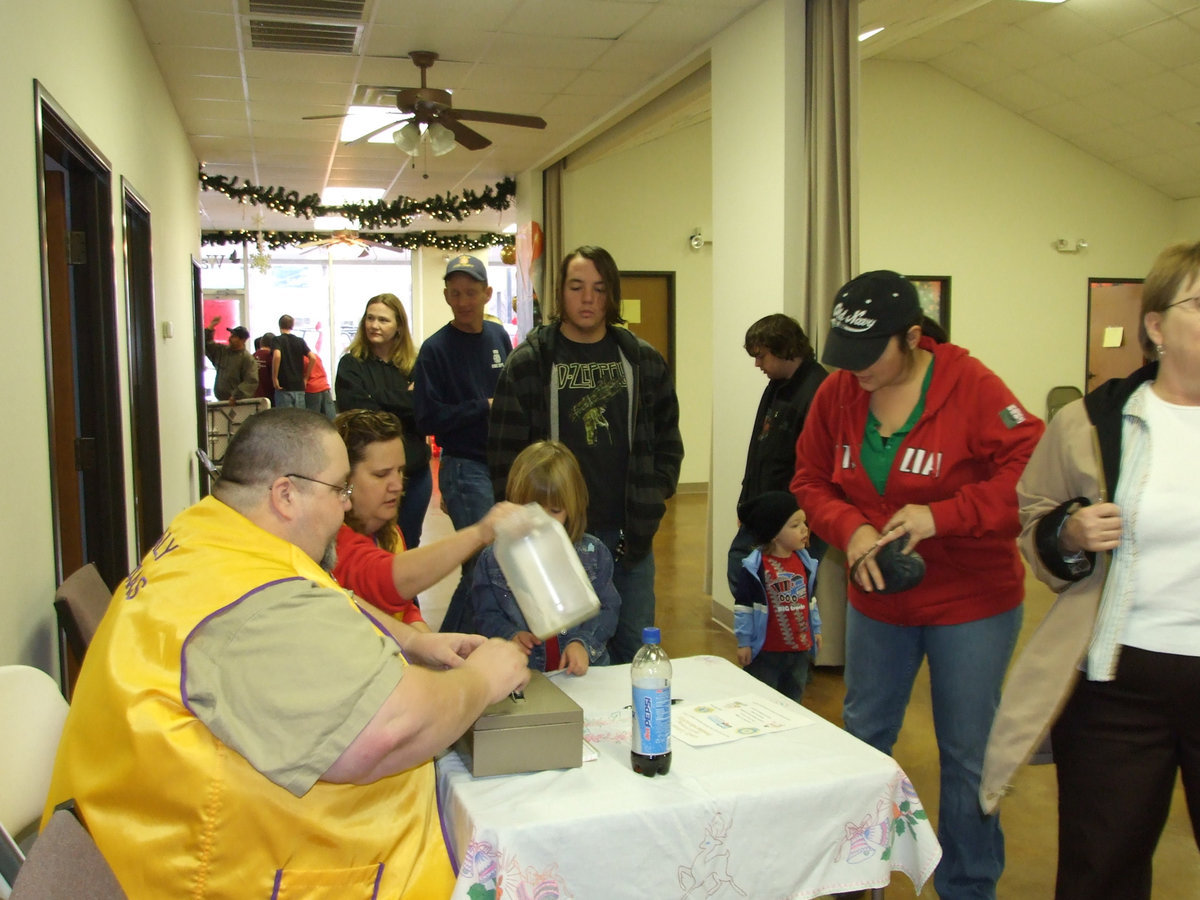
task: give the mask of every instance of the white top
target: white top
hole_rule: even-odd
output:
[[[1152,438],[1149,470],[1142,491],[1134,530],[1136,544],[1135,587],[1128,617],[1121,638],[1122,644],[1152,651],[1200,657],[1200,518],[1200,467],[1197,463],[1197,450],[1200,446],[1200,407],[1175,405],[1160,398],[1153,390],[1145,391],[1145,412],[1147,425]]]

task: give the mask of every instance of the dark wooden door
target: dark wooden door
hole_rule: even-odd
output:
[[[1110,378],[1124,377],[1141,366],[1144,360],[1138,337],[1142,280],[1113,280],[1089,279],[1087,366],[1086,393]]]
[[[628,329],[648,342],[663,355],[673,375],[675,370],[674,359],[674,325],[675,321],[674,272],[622,272],[621,277],[622,316],[626,319]]]
[[[38,85],[38,116],[39,173],[43,240],[43,292],[47,406],[51,462],[56,574],[59,582],[85,562],[95,562],[106,584],[115,584],[128,573],[128,555],[113,248],[111,173],[107,164]]]

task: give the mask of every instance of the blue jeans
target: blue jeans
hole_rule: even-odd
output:
[[[427,467],[417,474],[407,479],[400,506],[398,525],[404,538],[406,548],[410,549],[419,546],[425,517],[427,513],[432,494],[432,471]]]
[[[622,601],[616,631],[608,643],[612,665],[630,663],[642,643],[642,628],[654,624],[655,608],[655,595],[654,590],[655,568],[653,553],[631,563],[627,557],[616,561],[615,550],[620,539],[620,531],[591,531],[614,555],[613,584]]]
[[[851,606],[847,608],[844,722],[847,731],[884,753],[890,754],[901,727],[915,678],[923,658],[928,658],[933,716],[940,761],[940,795],[937,832],[944,854],[934,876],[935,889],[942,900],[995,899],[995,885],[1004,868],[1004,842],[998,816],[984,816],[979,808],[978,793],[984,752],[1000,694],[1001,684],[1022,623],[1023,607],[984,619],[956,625],[936,626],[896,626],[873,620]]]
[[[493,486],[486,463],[443,454],[439,468],[439,487],[448,514],[456,530],[468,527],[481,520],[494,504]],[[461,578],[450,600],[440,631],[473,633],[475,629],[471,590],[476,556],[472,557],[463,563]]]
[[[331,392],[328,390],[317,392],[305,392],[305,404],[308,409],[324,415],[332,421],[336,415],[336,411]]]
[[[276,408],[306,408],[306,395],[303,390],[297,391],[275,390],[273,402]]]

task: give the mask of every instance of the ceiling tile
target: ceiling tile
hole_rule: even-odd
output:
[[[1074,60],[1093,73],[1117,83],[1147,77],[1162,71],[1163,65],[1143,55],[1128,44],[1115,40],[1083,50],[1071,56]]]
[[[1163,72],[1148,78],[1127,82],[1124,86],[1146,104],[1148,108],[1172,112],[1184,107],[1200,103],[1200,88],[1174,72]]]
[[[1005,64],[1020,71],[1035,65],[1048,62],[1060,57],[1062,53],[1056,47],[1025,31],[1016,26],[1006,25],[978,39],[974,42],[980,49],[995,56]]]
[[[559,68],[531,68],[508,65],[481,64],[473,68],[469,78],[459,86],[459,90],[492,91],[511,95],[521,93],[533,94],[558,93],[576,78],[578,72],[587,67],[565,65]]]
[[[931,64],[937,69],[969,87],[973,87],[1015,74],[1015,69],[994,55],[986,52],[972,44],[966,44],[956,50],[935,59]]]
[[[1112,38],[1107,32],[1073,11],[1073,4],[1066,3],[1049,7],[1042,15],[1020,22],[1016,27],[1029,34],[1039,36],[1042,40],[1057,48],[1060,56],[1074,54],[1084,49],[1104,43]]]
[[[1154,5],[1172,14],[1179,14],[1193,10],[1200,9],[1200,3],[1195,0],[1150,0]]]
[[[604,54],[592,64],[590,68],[603,71],[620,70],[630,72],[636,72],[651,76],[664,72],[689,55],[694,51],[694,45],[682,40],[675,41],[665,40],[654,42],[637,41],[625,38],[610,46]]]
[[[203,11],[174,4],[160,2],[139,4],[136,11],[152,47],[156,45],[168,45],[236,50],[238,45],[238,17],[233,14],[227,4],[224,12]]]
[[[1152,116],[1156,110],[1147,107],[1141,96],[1123,87],[1117,86],[1099,91],[1093,94],[1082,96],[1075,101],[1082,110],[1089,112],[1100,122],[1105,122],[1117,125],[1121,125],[1140,121]]]
[[[1038,81],[1023,73],[1017,73],[982,85],[976,89],[982,94],[994,100],[1009,109],[1019,113],[1064,102],[1065,97]]]
[[[302,97],[305,106],[312,104],[336,107],[347,105],[353,93],[351,85],[310,82],[304,85],[302,89],[293,81],[262,78],[251,78],[246,81],[251,103],[294,104]]]
[[[922,35],[889,48],[878,54],[878,58],[898,61],[921,62],[928,62],[953,50],[959,46],[959,42],[949,39]],[[863,54],[862,58],[872,58],[866,54]]]
[[[250,78],[281,79],[291,79],[300,84],[314,82],[337,83],[351,83],[358,65],[356,57],[330,54],[247,49],[244,53],[246,72]]]
[[[1094,25],[1114,36],[1118,37],[1161,20],[1169,14],[1149,0],[1074,0],[1071,4],[1072,11],[1078,14]]]
[[[1145,140],[1136,130],[1125,127],[1109,126],[1098,130],[1075,135],[1071,137],[1071,142],[1100,159],[1111,162],[1144,154],[1147,145]]]
[[[1137,123],[1137,132],[1144,142],[1143,146],[1154,146],[1170,152],[1175,152],[1200,149],[1200,126],[1193,122],[1183,120],[1173,115],[1164,114]]]
[[[1090,69],[1086,69],[1069,58],[1065,58],[1037,66],[1028,70],[1027,74],[1057,91],[1067,98],[1078,97],[1111,86],[1113,82]]]
[[[417,31],[424,29],[437,31],[442,34],[451,33],[464,24],[469,24],[471,28],[489,31],[496,31],[521,4],[521,0],[437,0],[433,2],[378,0],[373,5],[372,22],[376,25],[394,26]],[[570,0],[564,0],[563,5],[567,5]]]
[[[582,69],[587,67],[603,53],[613,41],[608,40],[585,38],[557,38],[548,42],[529,35],[500,33],[480,58],[480,63],[495,66],[559,69],[570,68]]]
[[[1197,60],[1200,43],[1200,32],[1177,19],[1166,19],[1130,33],[1123,38],[1124,43],[1148,57],[1168,67],[1172,67],[1191,63]]]
[[[648,15],[627,31],[623,37],[635,41],[683,41],[695,44],[705,42],[739,16],[739,9],[719,6],[706,7],[666,5],[658,5]]]
[[[606,96],[616,99],[623,99],[640,88],[645,82],[645,76],[633,71],[610,70],[604,71],[588,70],[581,73],[563,89],[563,93],[571,95],[583,95]]]
[[[172,94],[185,98],[220,100],[245,100],[242,78],[202,75],[198,74],[181,76],[171,85]]]
[[[624,2],[620,0],[525,0],[504,22],[500,30],[552,38],[568,37],[616,40],[653,11],[654,5],[643,2]]]

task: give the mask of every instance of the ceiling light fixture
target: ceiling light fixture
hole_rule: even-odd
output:
[[[426,124],[418,123],[414,120],[393,131],[392,140],[399,149],[411,156],[416,156],[420,152],[422,140],[426,141],[435,156],[442,156],[452,151],[456,145],[456,138],[454,132],[438,122]]]

